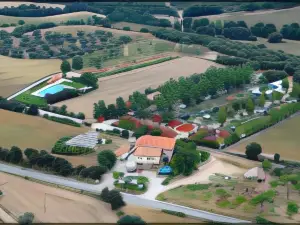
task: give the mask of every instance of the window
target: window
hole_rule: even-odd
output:
[[[147,160],[151,160],[152,159],[148,157]]]

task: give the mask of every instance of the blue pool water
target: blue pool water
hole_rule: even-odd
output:
[[[65,86],[64,88],[64,85],[57,84],[57,85],[52,86],[39,92],[38,94],[42,97],[43,97],[47,94],[54,94],[59,92],[63,90],[64,90]]]
[[[172,173],[172,168],[169,166],[165,166],[159,169],[159,174],[163,175],[167,175]]]

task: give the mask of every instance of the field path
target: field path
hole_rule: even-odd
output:
[[[0,220],[1,220],[5,223],[11,223],[15,224],[18,222],[6,212],[1,208],[1,204],[0,206]]]

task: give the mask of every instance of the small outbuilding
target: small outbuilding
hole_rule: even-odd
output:
[[[264,173],[263,168],[257,167],[255,167],[247,171],[244,175],[245,178],[248,179],[255,179],[259,181],[260,179],[260,181],[264,181],[265,179],[265,171]]]

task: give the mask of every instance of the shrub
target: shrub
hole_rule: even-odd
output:
[[[200,146],[210,147],[211,148],[218,149],[220,145],[217,140],[209,140],[201,139],[203,140],[199,140],[195,141],[196,144]]]
[[[120,217],[126,214],[122,211],[119,211],[115,214],[119,217]]]
[[[120,218],[117,222],[118,225],[124,225],[122,224],[126,225],[133,224],[145,225],[147,223],[141,219],[141,218],[137,216],[125,215],[127,216],[123,216],[121,219]]]
[[[111,169],[115,164],[117,160],[117,158],[115,154],[110,150],[104,150],[98,153],[98,163],[101,165],[105,166],[109,169]]]
[[[223,198],[231,197],[231,196],[226,190],[222,189],[217,189],[215,193],[220,197]]]
[[[162,132],[159,128],[156,128],[152,130],[151,133],[152,136],[161,136]]]
[[[82,126],[78,123],[77,123],[70,119],[66,118],[62,118],[51,116],[46,117],[48,118],[44,117],[45,118],[52,121],[62,123],[67,125],[76,126],[74,127],[78,127]]]
[[[281,162],[280,161],[280,154],[276,153],[275,153],[274,157],[274,161],[277,163]]]
[[[141,27],[140,32],[147,33],[150,31],[146,28],[142,28]]]
[[[132,121],[126,120],[122,120],[122,118],[119,122],[118,127],[119,127],[126,130],[134,130],[135,128],[135,123]]]
[[[125,138],[129,138],[129,131],[127,130],[122,130],[121,135],[121,137]]]
[[[272,82],[276,81],[281,80],[287,77],[289,75],[284,71],[275,71],[269,70],[271,71],[267,71],[263,72],[263,76],[269,81],[267,82]]]
[[[282,34],[281,34],[278,32],[273,32],[275,33],[271,33],[268,38],[268,42],[271,43],[279,43],[281,42],[283,37]]]
[[[123,27],[123,30],[126,31],[130,31],[131,29],[131,28],[127,26],[128,27]]]
[[[63,137],[57,141],[52,149],[52,153],[66,155],[75,155],[86,154],[91,152],[94,150],[91,148],[75,146],[72,146],[66,145],[66,142],[72,138],[70,137]]]
[[[111,144],[112,143],[112,139],[106,139],[105,144]]]
[[[181,212],[177,212],[175,211],[162,209],[161,211],[168,214],[180,217],[184,217],[182,218],[186,217],[186,214]]]
[[[120,177],[124,177],[124,173],[123,172],[119,172],[115,171],[113,173],[113,178],[115,179],[119,179]]]
[[[249,144],[246,147],[246,151],[245,153],[248,159],[257,160],[258,160],[258,155],[262,153],[262,149],[260,145],[257,143],[253,142]]]
[[[299,205],[298,207],[297,203],[293,202],[289,202],[287,206],[287,213],[290,217],[291,216],[298,213],[299,209]]]
[[[168,176],[168,177],[163,180],[162,185],[168,185],[170,182],[174,177],[171,175]]]
[[[113,133],[121,135],[119,134],[121,133],[119,129],[115,128],[112,130]]]
[[[34,216],[34,214],[30,212],[27,212],[23,214],[24,215],[19,216],[18,220],[19,224],[24,225],[28,225],[33,224]]]
[[[39,110],[37,105],[31,104],[33,105],[29,105],[31,106],[27,109],[26,113],[29,115],[31,115],[35,116],[39,114]]]
[[[52,104],[65,100],[73,98],[78,96],[78,94],[76,90],[72,89],[65,89],[61,91],[54,94],[46,94],[45,97],[48,104]]]
[[[106,186],[101,192],[100,196],[103,201],[109,203],[110,202],[109,195],[109,190]]]
[[[121,208],[121,207],[126,205],[124,201],[123,200],[122,196],[119,191],[115,190],[111,190],[108,195],[109,201],[111,205],[111,209],[114,210]]]
[[[280,168],[275,168],[273,172],[275,176],[276,176],[280,177],[282,174],[282,170],[284,169]]]

